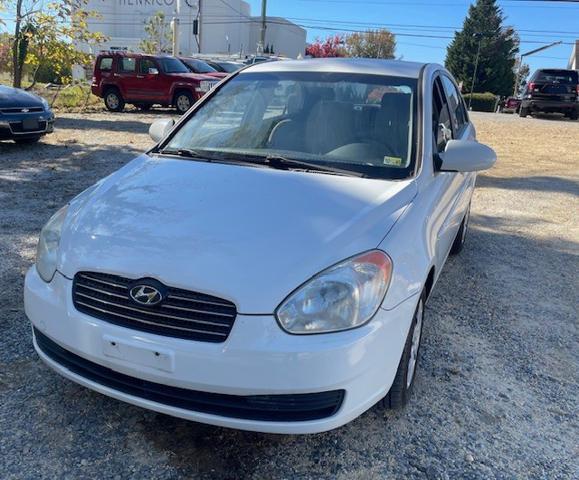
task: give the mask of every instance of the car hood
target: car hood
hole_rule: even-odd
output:
[[[134,279],[152,277],[168,285],[209,294],[233,301],[241,314],[270,314],[289,293],[318,272],[350,256],[377,247],[416,194],[415,181],[388,181],[192,161],[143,155],[72,200],[63,229],[58,270],[70,279],[79,271],[97,271],[120,275]]]
[[[177,80],[188,82],[194,81],[198,82],[204,80],[215,81],[215,78],[205,74],[187,73],[181,73],[177,74],[167,74]]]
[[[43,105],[41,99],[36,95],[23,90],[1,85],[0,86],[0,108],[30,107],[42,107]]]
[[[229,74],[224,72],[212,72],[204,74],[213,78],[221,79],[225,78],[229,76]]]

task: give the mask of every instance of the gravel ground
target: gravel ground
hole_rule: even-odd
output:
[[[579,122],[488,114],[473,114],[480,140],[493,146],[500,156],[497,168],[479,178],[473,205],[472,226],[464,252],[448,262],[427,309],[423,355],[412,402],[404,411],[384,413],[373,409],[340,430],[312,436],[280,436],[241,432],[187,422],[134,407],[79,387],[49,371],[38,359],[31,346],[29,325],[22,307],[23,274],[33,260],[37,234],[52,212],[86,187],[124,164],[151,144],[146,133],[156,114],[127,113],[123,114],[60,114],[56,133],[37,145],[25,147],[0,142],[0,328],[0,478],[102,478],[172,479],[181,478],[340,478],[516,479],[521,478],[566,479],[579,478],[579,430],[577,410],[579,396],[578,337],[577,333],[579,250]]]

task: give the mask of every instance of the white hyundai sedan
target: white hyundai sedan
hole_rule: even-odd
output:
[[[390,409],[407,403],[415,380],[424,320],[424,306],[449,254],[460,252],[465,240],[476,171],[490,168],[497,158],[491,149],[478,143],[458,88],[449,73],[438,65],[376,60],[332,59],[262,63],[242,70],[221,83],[175,124],[167,119],[155,122],[150,131],[158,145],[73,199],[50,219],[40,234],[35,266],[26,273],[25,308],[33,327],[34,347],[43,361],[66,378],[111,397],[163,413],[205,423],[261,432],[306,433],[326,431],[347,423],[377,403]]]

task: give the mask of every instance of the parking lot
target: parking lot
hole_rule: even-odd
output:
[[[480,176],[473,202],[471,230],[464,252],[449,260],[428,305],[423,350],[414,396],[406,410],[386,413],[373,409],[339,430],[311,436],[281,436],[241,432],[187,422],[121,403],[64,380],[44,366],[33,351],[29,324],[22,307],[23,275],[33,262],[38,232],[50,215],[74,196],[153,144],[146,131],[154,119],[174,112],[130,113],[59,114],[55,133],[31,147],[0,142],[0,413],[0,477],[5,479],[38,478],[166,478],[318,478],[363,479],[369,478],[488,479],[534,478],[569,479],[578,477],[578,443],[579,360],[577,323],[579,280],[579,123],[560,119],[522,119],[514,115],[473,114],[480,141],[496,149],[499,160],[496,168]]]

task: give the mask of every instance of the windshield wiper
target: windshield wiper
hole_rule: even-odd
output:
[[[184,157],[189,158],[198,159],[210,162],[212,161],[212,158],[205,153],[197,150],[184,148],[174,149],[169,149],[165,148],[155,153],[161,154],[172,155]]]
[[[269,155],[264,158],[266,164],[274,168],[281,168],[286,167],[286,169],[297,168],[312,171],[317,171],[347,176],[364,177],[365,175],[359,172],[346,169],[342,169],[327,165],[323,165],[285,157],[278,155]]]
[[[213,151],[200,149],[190,149],[186,148],[170,149],[165,148],[157,152],[157,154],[166,155],[173,155],[200,161],[211,163],[219,163],[243,165],[262,165],[262,163],[242,158],[239,158],[226,152]]]
[[[266,155],[268,156],[247,154],[240,152],[210,151],[206,150],[182,148],[176,149],[169,149],[165,148],[156,153],[160,154],[173,155],[209,162],[214,162],[264,166],[277,169],[301,169],[307,171],[317,171],[332,174],[347,176],[364,177],[365,175],[359,172],[335,167],[288,158],[280,155]]]

